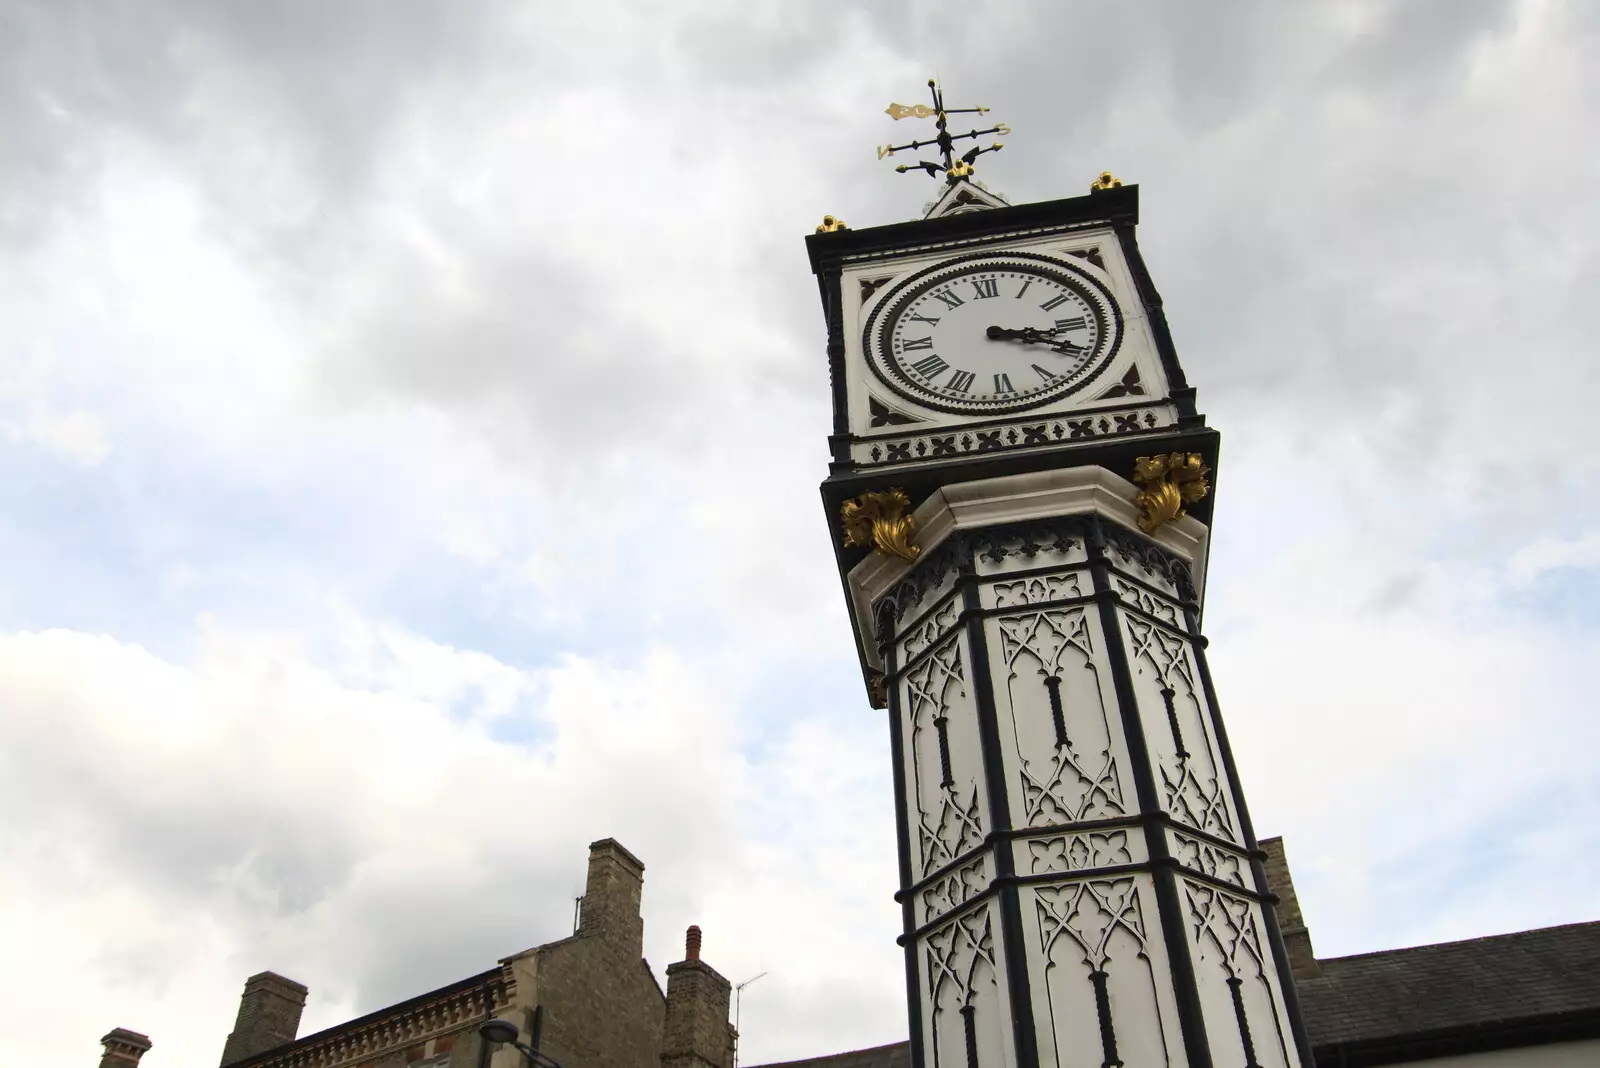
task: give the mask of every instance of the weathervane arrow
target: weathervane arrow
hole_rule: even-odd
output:
[[[916,164],[901,164],[894,169],[900,174],[920,169],[935,178],[942,174],[950,184],[973,174],[975,159],[985,152],[998,151],[1004,146],[999,142],[983,147],[974,147],[958,157],[955,152],[954,141],[980,137],[990,134],[1009,135],[1011,129],[1002,123],[985,130],[974,130],[961,134],[951,134],[947,127],[948,116],[954,114],[983,114],[991,110],[983,106],[955,109],[945,107],[941,90],[936,80],[930,79],[928,83],[933,102],[932,106],[892,103],[885,109],[887,114],[896,121],[907,118],[935,118],[937,134],[933,139],[916,140],[900,145],[883,145],[876,148],[879,160],[903,151],[911,151],[928,146],[936,146],[942,159],[938,162],[919,160]]]

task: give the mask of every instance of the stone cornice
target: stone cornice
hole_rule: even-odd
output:
[[[869,668],[882,670],[871,606],[955,532],[1076,515],[1098,514],[1188,564],[1197,600],[1203,593],[1209,528],[1191,516],[1169,522],[1152,535],[1137,534],[1139,511],[1133,500],[1139,488],[1126,479],[1099,466],[1083,466],[1004,476],[944,486],[925,499],[912,514],[916,540],[922,554],[914,562],[875,552],[862,559],[846,576],[847,591],[853,603],[861,651]]]
[[[478,977],[386,1010],[310,1036],[229,1066],[227,1068],[334,1068],[465,1029],[508,1007],[516,998],[516,980],[508,962],[493,976]]]

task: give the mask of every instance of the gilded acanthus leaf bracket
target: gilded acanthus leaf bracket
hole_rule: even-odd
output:
[[[888,707],[887,686],[885,676],[881,673],[874,673],[870,675],[867,681],[870,708],[878,709],[884,709]]]
[[[1137,457],[1132,480],[1141,487],[1133,501],[1139,508],[1138,526],[1146,533],[1153,533],[1169,521],[1186,517],[1185,506],[1195,504],[1209,493],[1208,475],[1210,471],[1198,453],[1175,453]]]
[[[844,544],[846,548],[869,547],[882,554],[913,562],[922,550],[914,543],[915,521],[909,513],[910,501],[903,489],[891,489],[886,491],[866,493],[845,502],[840,510],[845,533]]]

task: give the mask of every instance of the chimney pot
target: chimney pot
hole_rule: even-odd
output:
[[[699,960],[702,940],[702,930],[696,925],[692,925],[687,928],[685,959],[690,960]]]

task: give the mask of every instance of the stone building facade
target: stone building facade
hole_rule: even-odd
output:
[[[567,1068],[732,1068],[736,1034],[728,1023],[731,983],[699,958],[700,929],[690,927],[684,960],[668,966],[668,989],[663,993],[643,955],[642,892],[644,865],[617,841],[608,838],[592,844],[577,930],[572,936],[502,958],[495,967],[323,1031],[297,1037],[308,987],[270,971],[247,979],[236,1020],[222,1050],[221,1068],[521,1068],[525,1057],[511,1046],[484,1043],[478,1028],[490,1018],[504,1018],[518,1025],[521,1040]],[[105,1037],[101,1068],[134,1068],[151,1043],[145,1036],[118,1028]]]

